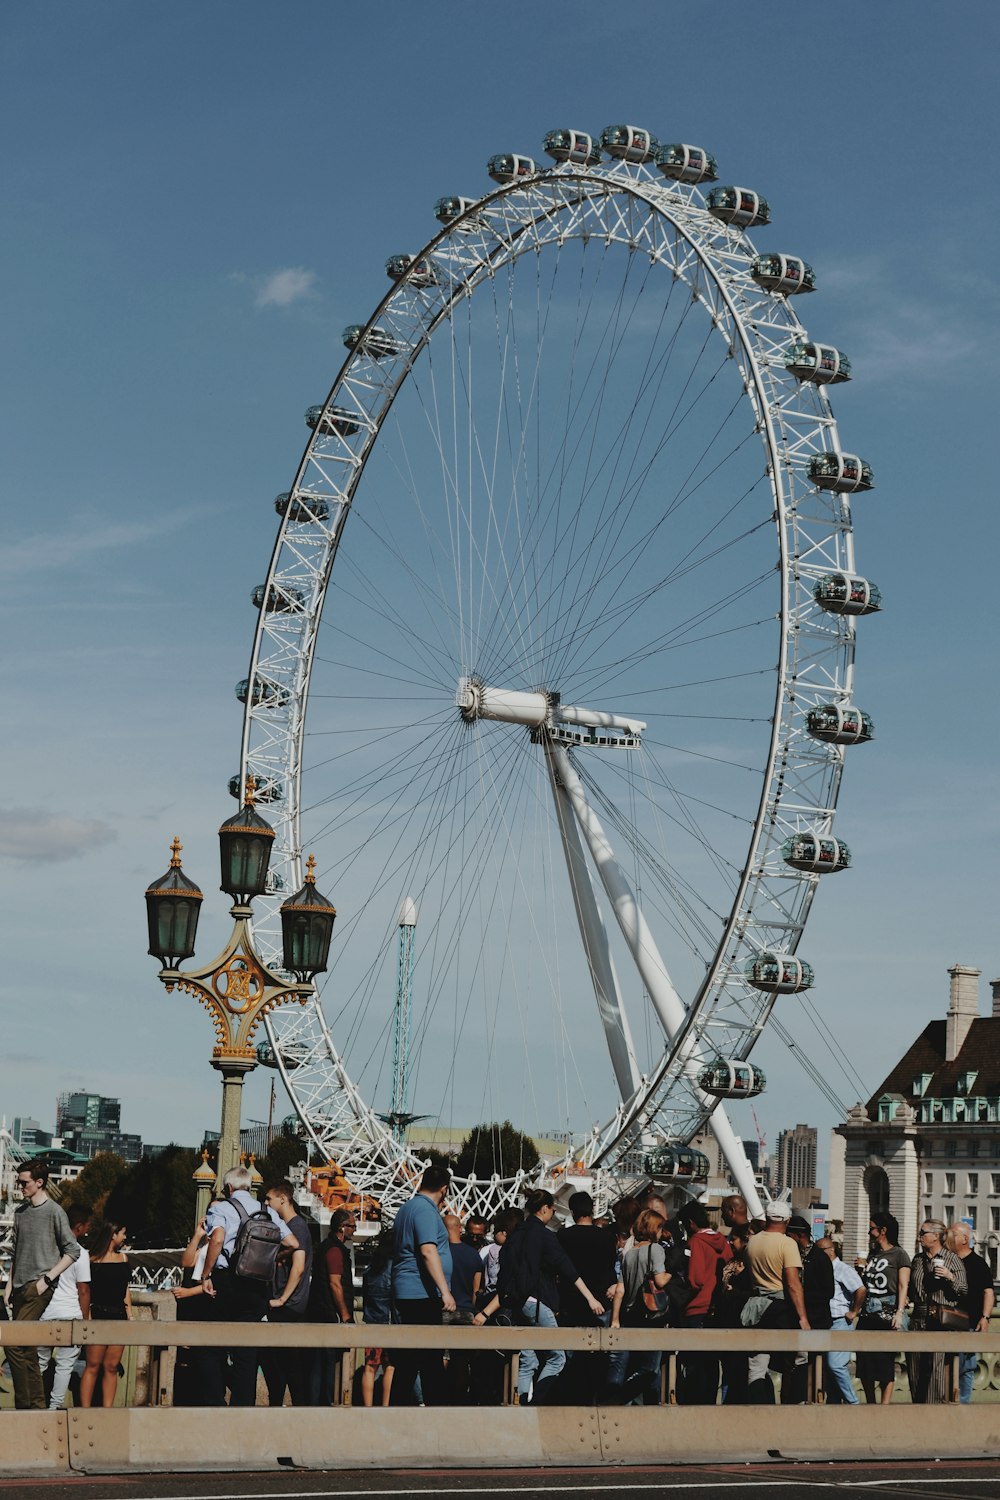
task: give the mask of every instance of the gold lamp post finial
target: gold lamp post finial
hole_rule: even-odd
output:
[[[314,885],[316,881],[315,871],[316,863],[314,855],[310,854],[306,862],[306,868],[305,883]]]
[[[248,774],[245,785],[245,804],[251,808],[255,806],[255,796],[257,785],[257,778],[252,774]]]
[[[176,834],[170,846],[171,852],[170,868],[179,869],[182,864],[180,853],[183,846]]]

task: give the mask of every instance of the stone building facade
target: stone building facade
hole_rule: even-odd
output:
[[[996,1276],[1000,1229],[1000,979],[992,982],[992,1013],[979,1015],[979,970],[956,964],[950,970],[949,1006],[945,1019],[930,1021],[866,1104],[857,1104],[834,1132],[831,1175],[831,1218],[842,1220],[845,1256],[851,1257],[866,1249],[869,1214],[878,1208],[888,1209],[899,1221],[902,1248],[913,1251],[921,1219],[970,1220],[980,1251],[988,1257]]]

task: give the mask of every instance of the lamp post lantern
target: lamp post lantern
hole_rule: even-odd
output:
[[[245,802],[239,812],[219,829],[223,889],[232,897],[233,930],[226,945],[211,963],[200,969],[180,969],[180,960],[192,957],[202,892],[181,871],[179,839],[173,839],[171,864],[164,876],[151,884],[146,893],[150,954],[161,961],[160,979],[170,993],[175,987],[191,994],[208,1010],[217,1036],[210,1063],[223,1077],[223,1100],[217,1167],[218,1178],[239,1164],[242,1083],[246,1074],[258,1064],[253,1035],[266,1013],[282,1003],[304,1003],[313,993],[312,975],[326,969],[336,909],[315,889],[314,859],[310,856],[305,887],[282,906],[285,972],[269,969],[255,950],[251,928],[252,900],[264,891],[274,831],[254,809],[254,778],[247,779]]]

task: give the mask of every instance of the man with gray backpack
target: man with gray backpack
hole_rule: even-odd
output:
[[[211,1321],[260,1323],[266,1315],[278,1257],[283,1248],[292,1254],[301,1247],[274,1210],[262,1206],[250,1194],[251,1172],[244,1166],[230,1169],[223,1177],[223,1197],[210,1205],[206,1221],[208,1244],[201,1286],[211,1300]],[[231,1349],[205,1349],[200,1363],[202,1371],[202,1401],[204,1405],[225,1405],[226,1370],[229,1361],[230,1406],[255,1406],[259,1351],[255,1346]]]

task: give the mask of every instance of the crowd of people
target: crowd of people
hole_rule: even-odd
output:
[[[742,1196],[722,1200],[722,1228],[714,1228],[704,1205],[693,1199],[671,1212],[657,1192],[621,1200],[610,1214],[597,1217],[592,1196],[580,1190],[567,1199],[572,1222],[554,1232],[555,1199],[543,1188],[528,1191],[523,1208],[506,1208],[492,1220],[448,1211],[449,1171],[433,1165],[424,1172],[418,1191],[366,1247],[361,1316],[378,1341],[365,1349],[354,1398],[361,1405],[496,1404],[502,1400],[508,1356],[490,1345],[490,1327],[661,1328],[659,1348],[593,1354],[524,1347],[517,1370],[521,1404],[658,1403],[672,1329],[822,1329],[888,1332],[916,1329],[986,1332],[995,1303],[991,1268],[974,1250],[967,1225],[924,1220],[913,1258],[899,1246],[899,1223],[887,1212],[871,1214],[868,1255],[847,1265],[832,1238],[814,1239],[810,1223],[781,1202],[771,1202],[762,1221],[751,1221]],[[248,1169],[226,1172],[221,1192],[182,1253],[183,1283],[175,1292],[178,1319],[254,1324],[355,1322],[354,1213],[337,1209],[322,1241],[299,1211],[289,1181],[271,1182],[256,1200]],[[4,1297],[14,1318],[127,1320],[131,1315],[126,1225],[95,1225],[86,1250],[87,1213],[63,1209],[47,1195],[45,1166],[25,1163],[17,1174],[23,1200],[15,1215],[13,1262]],[[248,1346],[179,1348],[173,1404],[253,1406],[262,1372],[270,1405],[329,1405],[334,1397],[337,1349]],[[807,1355],[715,1352],[715,1345],[678,1354],[677,1400],[681,1404],[798,1404],[810,1398]],[[80,1350],[6,1348],[18,1408],[63,1406]],[[122,1347],[88,1345],[74,1397],[82,1406],[114,1404]],[[393,1349],[392,1326],[470,1326],[484,1330],[481,1349]],[[915,1353],[905,1359],[910,1397],[917,1404],[950,1399],[948,1355]],[[897,1356],[859,1349],[855,1369],[867,1403],[893,1400]],[[830,1404],[859,1404],[847,1350],[826,1355],[825,1392]],[[978,1355],[960,1356],[960,1401],[971,1400]],[[52,1355],[55,1366],[47,1396],[42,1380]]]

